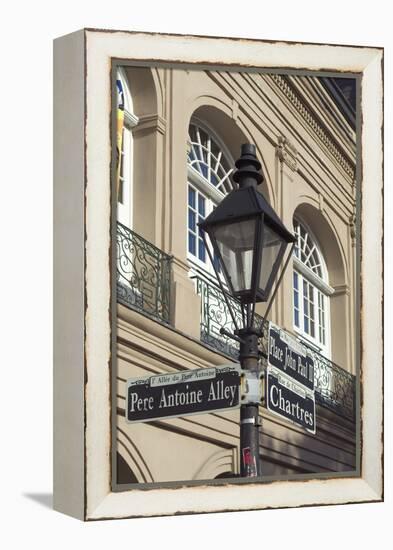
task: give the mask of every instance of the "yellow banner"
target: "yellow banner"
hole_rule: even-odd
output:
[[[119,108],[117,110],[117,141],[116,145],[117,151],[117,168],[116,173],[117,191],[117,195],[119,195],[120,181],[121,168],[122,160],[123,134],[124,122],[124,110]]]

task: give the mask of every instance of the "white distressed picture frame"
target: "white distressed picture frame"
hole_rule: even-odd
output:
[[[383,347],[382,314],[383,286],[382,271],[383,145],[382,140],[383,118],[383,49],[377,48],[290,43],[93,30],[82,30],[55,40],[54,90],[55,180],[55,322],[54,407],[54,508],[82,520],[90,520],[222,511],[379,501],[383,498]],[[200,485],[191,487],[138,489],[111,492],[111,248],[110,235],[111,95],[110,84],[112,59],[176,62],[245,67],[343,71],[362,74],[361,105],[362,204],[361,235],[361,378],[361,477],[249,483],[221,486]]]

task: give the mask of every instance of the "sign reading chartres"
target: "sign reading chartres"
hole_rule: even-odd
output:
[[[314,366],[313,359],[309,356],[305,347],[274,324],[269,324],[266,400],[268,410],[304,428],[308,431],[315,434],[316,430],[314,383]]]
[[[225,366],[194,370],[189,370],[177,373],[156,375],[148,377],[129,379],[127,383],[126,400],[126,421],[131,422],[139,422],[155,420],[163,418],[174,417],[213,412],[219,410],[236,408],[240,407],[240,365],[226,365]]]

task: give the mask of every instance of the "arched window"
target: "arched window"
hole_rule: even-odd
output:
[[[132,98],[124,70],[120,68],[117,74],[116,84],[117,92],[117,193],[117,219],[124,225],[130,228],[132,227],[132,199],[133,183],[132,179],[133,167],[133,148],[132,129],[138,122],[138,118],[134,115],[133,110]]]
[[[320,248],[315,238],[303,223],[294,219],[294,229],[297,239],[294,252],[293,265],[293,322],[295,331],[318,351],[329,358],[330,355],[330,316],[329,297],[333,290],[329,285],[327,268]]]
[[[193,120],[190,125],[187,156],[188,178],[187,231],[187,244],[188,258],[195,267],[200,268],[208,272],[212,271],[200,231],[197,224],[210,214],[215,207],[234,187],[232,176],[234,163],[229,153],[214,132],[201,122]]]

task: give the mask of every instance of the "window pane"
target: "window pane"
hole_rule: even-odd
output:
[[[312,282],[307,279],[307,271],[300,273],[293,270],[293,294],[294,326],[302,332],[307,337],[311,338],[323,347],[327,345],[329,340],[326,328],[327,321],[326,314],[329,299],[319,288],[318,281],[314,277]],[[324,265],[322,256],[318,245],[313,237],[305,227],[295,220],[294,223],[294,230],[297,240],[294,255],[309,269],[319,278],[323,279],[325,273],[323,267]]]
[[[194,189],[193,188],[189,186],[188,198],[188,202],[189,206],[190,206],[195,209],[195,194],[196,194]]]
[[[212,141],[211,139],[211,152],[213,157],[214,155],[213,163],[213,167],[217,161],[218,156],[219,158],[220,150],[218,146],[213,139]]]
[[[293,274],[293,296],[294,318],[294,325],[299,328],[300,328],[300,322],[299,301],[299,277],[298,273],[294,271]]]
[[[215,186],[217,186],[219,180],[218,179],[215,173],[212,172],[211,175],[211,183]]]
[[[198,255],[200,260],[204,262],[206,261],[206,254],[205,247],[204,243],[202,239],[198,239]]]
[[[314,287],[310,284],[308,284],[309,300],[309,306],[310,328],[310,335],[315,338],[315,318],[314,297]]]
[[[198,225],[198,233],[199,237],[203,237],[203,229]],[[199,225],[203,220],[203,218],[199,216],[198,219],[198,223]]]
[[[312,301],[309,302],[310,308],[310,318],[314,320],[315,319],[314,312],[314,306]]]
[[[204,219],[205,215],[205,197],[202,195],[198,193],[198,211],[201,217],[202,216]]]
[[[190,253],[194,255],[196,255],[196,237],[190,231],[188,234],[188,248]]]
[[[298,289],[298,275],[295,271],[293,274],[293,280],[294,288],[297,289]]]
[[[189,209],[188,214],[188,228],[194,232],[196,231],[196,218],[195,213],[193,210]]]
[[[219,260],[216,254],[214,254],[214,256],[213,260],[215,268],[217,271],[217,273],[221,273],[221,269]]]
[[[188,155],[188,165],[200,173],[207,183],[217,187],[219,182],[228,172],[232,172],[233,161],[226,158],[221,146],[215,140],[211,133],[203,129],[193,122],[189,127],[189,141],[191,144],[191,149]],[[232,188],[232,184],[219,189],[223,194],[227,194]]]
[[[294,230],[297,237],[297,241],[294,253],[297,258],[316,274],[319,278],[323,279],[323,273],[322,269],[323,261],[319,247],[312,236],[310,234],[296,219],[294,222]]]
[[[297,291],[295,289],[294,294],[294,306],[297,310],[299,307],[299,296]]]
[[[322,345],[325,345],[326,341],[325,332],[325,309],[324,311],[325,303],[325,297],[320,291],[316,291],[318,292],[318,312],[319,334],[319,340]]]

